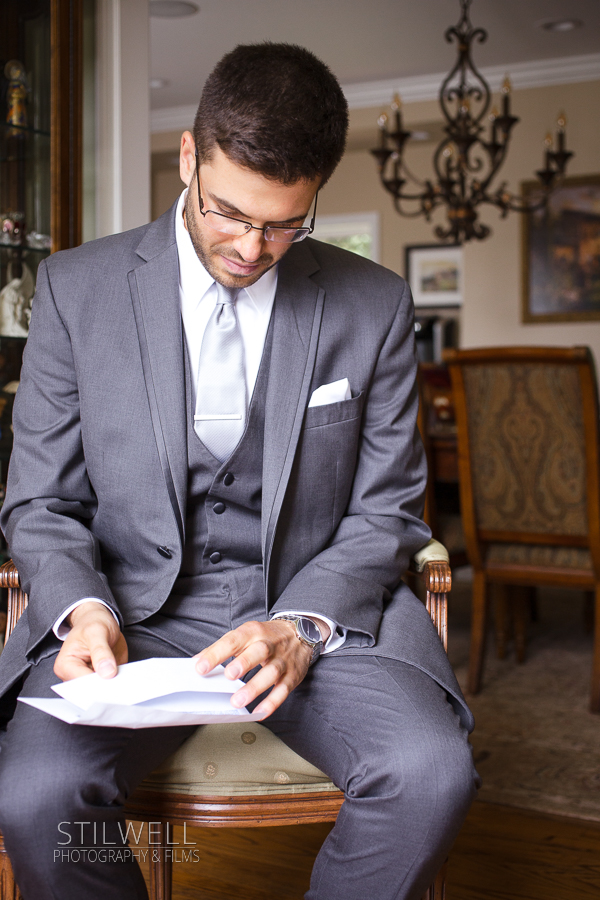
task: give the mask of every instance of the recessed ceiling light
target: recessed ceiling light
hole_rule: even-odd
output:
[[[162,78],[151,78],[149,84],[151,89],[159,89],[164,88],[168,86],[170,82],[166,79]]]
[[[577,28],[582,27],[583,23],[581,20],[573,18],[558,18],[554,19],[550,19],[542,20],[536,23],[536,26],[544,30],[552,32],[566,32],[571,31]]]
[[[169,18],[174,17],[183,17],[193,15],[199,11],[199,5],[185,0],[150,0],[149,5],[150,16],[155,17]]]

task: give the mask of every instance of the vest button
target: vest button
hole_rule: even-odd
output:
[[[220,552],[216,551],[212,553],[211,553],[209,557],[210,562],[213,564],[217,564],[221,561],[222,557]]]
[[[229,472],[228,472],[224,475],[223,482],[225,486],[230,486],[234,481],[235,480],[233,474]]]
[[[225,504],[219,501],[213,505],[213,510],[215,513],[220,515],[224,512],[226,508]]]
[[[157,552],[162,556],[167,559],[171,559],[172,557],[172,552],[168,547],[164,546],[161,546],[157,547]]]

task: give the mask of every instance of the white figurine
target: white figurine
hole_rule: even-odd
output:
[[[8,267],[8,275],[9,281],[0,292],[0,334],[4,336],[17,337],[27,337],[28,335],[31,312],[31,303],[35,290],[35,284],[33,276],[27,265],[22,264],[22,278],[11,278],[11,266]]]

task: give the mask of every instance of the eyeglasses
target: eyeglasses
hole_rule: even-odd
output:
[[[199,161],[198,156],[196,152],[196,172],[200,212],[209,227],[218,232],[234,236],[242,236],[252,230],[261,231],[266,241],[281,243],[295,243],[303,240],[314,231],[318,192],[315,196],[313,213],[309,227],[290,227],[269,225],[261,227],[255,226],[248,222],[211,210],[203,210],[204,204],[202,199],[199,175]]]

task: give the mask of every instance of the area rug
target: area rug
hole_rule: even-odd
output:
[[[483,782],[480,794],[482,800],[600,822],[600,715],[591,715],[588,710],[592,652],[592,635],[584,633],[583,592],[558,589],[539,589],[538,594],[538,620],[529,626],[527,662],[517,665],[512,646],[505,660],[496,660],[493,631],[489,632],[482,692],[468,699],[476,720],[472,743],[477,767]],[[449,631],[449,655],[463,689],[466,683],[469,633],[470,591],[469,571],[455,572],[455,588],[450,596]]]

